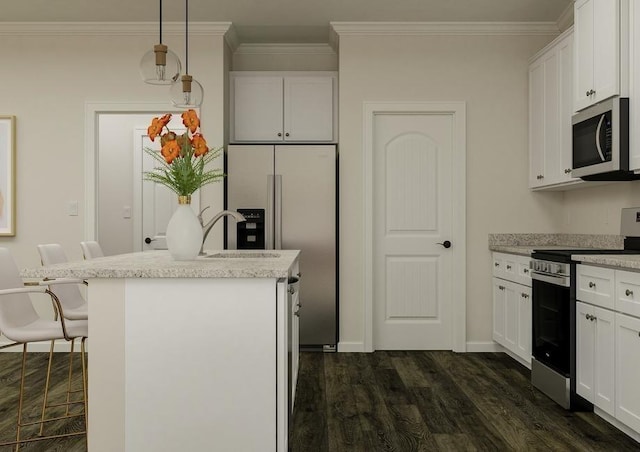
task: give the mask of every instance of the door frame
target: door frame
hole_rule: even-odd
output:
[[[151,114],[180,113],[184,110],[174,106],[169,102],[86,102],[85,107],[85,211],[84,233],[86,240],[96,240],[97,236],[98,216],[98,174],[99,126],[98,119],[100,114]]]
[[[376,115],[385,114],[435,114],[452,116],[453,123],[452,188],[452,241],[454,245],[451,249],[453,274],[451,291],[452,297],[451,313],[453,333],[453,352],[466,352],[466,103],[462,101],[440,102],[363,102],[364,138],[363,155],[364,169],[364,315],[364,352],[374,352],[373,333],[373,207],[373,164],[374,142],[374,120]]]

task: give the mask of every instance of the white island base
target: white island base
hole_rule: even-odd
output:
[[[287,301],[287,274],[297,270],[297,251],[291,260],[272,277],[258,276],[239,277],[240,271],[228,276],[168,277],[102,277],[95,271],[100,259],[96,259],[91,270],[56,271],[56,266],[24,272],[25,276],[65,276],[88,277],[89,319],[89,408],[88,448],[89,452],[194,451],[287,451],[288,395],[292,390],[288,381],[288,331],[291,314]],[[104,269],[110,268],[108,258],[103,258]],[[202,261],[208,270],[214,264]],[[249,267],[250,259],[240,259]],[[180,263],[168,263],[174,267],[180,267]]]

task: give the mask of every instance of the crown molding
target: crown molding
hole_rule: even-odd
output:
[[[572,1],[565,9],[558,19],[557,24],[559,30],[563,31],[567,29],[573,25],[574,21],[574,5]]]
[[[352,35],[386,35],[409,36],[434,35],[558,35],[559,31],[557,23],[553,22],[330,22],[330,26],[339,36]]]
[[[264,44],[256,43],[243,43],[238,46],[235,52],[236,55],[319,55],[323,54],[336,55],[335,50],[328,44],[315,43],[303,44],[273,43]]]
[[[109,35],[126,35],[130,36],[141,35],[157,35],[159,30],[157,22],[0,22],[0,35],[29,35],[33,36],[54,35],[68,36],[73,35],[94,35],[98,36]],[[225,36],[231,26],[231,22],[189,22],[189,35]],[[164,22],[163,27],[163,35],[184,35],[185,29],[185,22]]]
[[[237,50],[240,45],[240,42],[235,27],[230,23],[227,33],[225,35],[225,39],[229,47],[232,54]]]

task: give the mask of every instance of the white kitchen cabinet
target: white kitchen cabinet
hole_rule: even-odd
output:
[[[629,136],[630,143],[629,150],[629,166],[631,171],[640,171],[640,2],[636,1],[629,3],[629,66],[630,70],[629,75]]]
[[[613,269],[580,264],[576,266],[576,298],[581,301],[589,303],[609,309],[614,309],[614,301],[615,278]]]
[[[493,332],[492,336],[495,342],[503,346],[511,356],[517,358],[524,364],[530,367],[531,361],[531,282],[529,274],[529,258],[525,256],[513,255],[502,253],[493,253]]]
[[[635,431],[640,432],[640,380],[640,361],[638,357],[640,353],[640,319],[621,314],[616,314],[616,362],[615,366],[616,382],[616,418]]]
[[[626,24],[628,9],[628,0],[576,0],[574,7],[575,52],[574,77],[574,111],[579,111],[589,106],[615,95],[625,94],[625,84],[628,68],[628,57],[626,53],[628,36]]]
[[[576,392],[583,397],[605,412],[613,416],[615,415],[615,343],[615,313],[610,310],[597,307],[581,302],[576,302]]]
[[[232,72],[230,78],[230,92],[231,142],[335,142],[337,135],[337,78],[334,72],[302,73]]]
[[[530,59],[529,74],[529,185],[531,189],[552,188],[558,189],[570,185],[582,183],[582,179],[571,177],[572,161],[572,132],[571,117],[573,113],[572,87],[573,83],[573,30],[569,29]]]
[[[291,380],[289,383],[289,387],[291,391],[291,401],[290,408],[292,411],[295,398],[299,365],[299,312],[300,308],[299,297],[299,291],[300,285],[299,280],[289,284],[288,291],[291,299],[290,308],[291,338],[290,342],[291,352],[291,370],[290,368]]]

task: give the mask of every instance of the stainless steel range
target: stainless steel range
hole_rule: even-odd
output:
[[[625,236],[623,249],[567,249],[535,250],[532,256],[531,266],[532,289],[532,384],[566,409],[577,410],[591,410],[594,406],[576,393],[576,262],[571,259],[571,255],[586,254],[640,254],[640,208],[622,209],[621,235]]]

